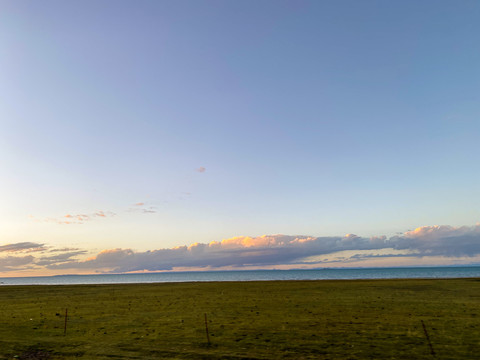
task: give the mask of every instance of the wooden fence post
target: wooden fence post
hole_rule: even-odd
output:
[[[67,327],[68,310],[68,308],[66,308],[65,315],[64,330],[64,336],[66,335]]]
[[[422,325],[425,335],[426,336],[429,347],[430,347],[431,355],[435,357],[435,352],[431,343],[427,330],[423,321],[422,319],[421,321]]]
[[[209,346],[211,344],[210,341],[208,329],[207,316],[206,312],[204,315],[205,321],[205,326],[206,332],[207,342]]]

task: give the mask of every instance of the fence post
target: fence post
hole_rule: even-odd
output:
[[[205,321],[205,326],[206,332],[207,342],[209,346],[211,344],[210,341],[208,329],[207,316],[206,312],[204,315]]]
[[[435,352],[431,343],[427,330],[423,321],[422,319],[421,321],[422,325],[425,335],[426,336],[429,347],[430,347],[431,355],[435,357]]]
[[[65,313],[64,331],[64,336],[66,335],[67,327],[68,312],[68,308],[66,308]]]

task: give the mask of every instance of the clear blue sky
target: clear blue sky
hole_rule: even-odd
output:
[[[472,226],[479,221],[480,197],[480,118],[480,3],[476,1],[109,1],[1,1],[0,6],[0,243],[7,244],[30,242],[52,246],[87,249],[92,252],[117,248],[145,251],[244,236],[274,235],[341,236],[351,232],[364,237],[399,234],[424,225]]]

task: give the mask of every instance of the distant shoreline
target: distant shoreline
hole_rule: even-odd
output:
[[[141,273],[117,274],[71,275],[39,276],[35,277],[16,277],[0,278],[1,285],[52,285],[85,284],[111,284],[134,283],[171,283],[194,282],[221,282],[244,281],[269,281],[292,280],[357,280],[380,279],[426,279],[473,278],[480,277],[480,266],[449,266],[447,267],[411,267],[381,268],[347,268],[337,269],[327,268],[323,269],[293,270],[252,270],[200,271]]]

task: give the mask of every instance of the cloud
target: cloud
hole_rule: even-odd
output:
[[[46,257],[42,257],[34,263],[37,265],[40,266],[48,266],[61,264],[65,264],[76,261],[75,260],[71,258],[87,253],[87,251],[85,250],[79,250],[77,251],[65,252],[55,255]]]
[[[50,217],[46,218],[41,218],[39,219],[31,215],[28,216],[35,221],[40,222],[54,223],[63,225],[78,224],[83,224],[88,221],[90,221],[97,217],[103,218],[115,216],[116,214],[112,212],[106,211],[98,211],[91,214],[71,214],[69,213],[60,217],[54,218]]]
[[[480,225],[475,226],[456,228],[448,226],[439,226],[423,227],[388,239],[384,236],[366,238],[351,234],[334,237],[293,236],[285,235],[268,235],[256,237],[242,236],[207,243],[194,243],[189,246],[182,246],[169,249],[161,249],[142,252],[137,252],[130,249],[114,249],[106,250],[89,259],[65,264],[53,264],[50,268],[106,269],[113,272],[151,271],[170,270],[177,268],[220,268],[224,267],[241,268],[252,266],[261,267],[276,265],[310,264],[315,263],[315,256],[332,255],[343,252],[344,258],[356,260],[377,257],[414,257],[418,258],[435,256],[454,257],[480,255]],[[317,260],[318,267],[322,264],[322,260]]]
[[[120,248],[103,250],[94,256],[85,259],[86,251],[79,249],[60,249],[59,253],[51,256],[43,256],[31,261],[25,258],[26,263],[57,272],[61,272],[70,269],[94,272],[121,272],[182,270],[217,269],[231,269],[289,267],[321,267],[333,263],[348,266],[354,264],[380,264],[387,267],[389,262],[397,264],[403,259],[410,265],[432,264],[436,261],[445,261],[449,259],[450,263],[480,263],[480,225],[470,227],[434,226],[426,226],[391,237],[379,236],[366,238],[354,234],[326,237],[278,235],[250,236],[238,236],[208,243],[192,242],[191,245],[145,251],[138,251]],[[19,243],[0,246],[0,251],[29,251],[37,246],[42,249],[44,244],[28,243]]]
[[[143,209],[142,210],[143,213],[156,213],[157,211],[156,207],[150,206],[150,207]]]
[[[45,250],[44,244],[29,242],[19,242],[21,243],[17,243],[2,245],[0,247],[0,252],[34,252],[41,251]]]
[[[142,202],[137,202],[139,203],[134,204],[134,207],[129,209],[128,211],[132,212],[149,213],[157,213],[157,207],[153,206],[146,206],[146,203]]]
[[[67,221],[76,221],[80,222],[87,221],[91,218],[91,216],[83,214],[74,215],[68,214],[63,217],[69,220]]]
[[[35,258],[31,255],[26,256],[22,257],[9,256],[2,258],[0,258],[0,270],[1,272],[5,272],[21,270],[25,269],[26,265],[32,264]]]
[[[395,249],[406,249],[415,250],[419,256],[429,256],[438,255],[451,257],[468,256],[474,256],[480,254],[480,223],[472,227],[462,226],[464,227],[454,227],[446,225],[438,226],[426,226],[420,227],[412,231],[408,231],[404,235],[392,237],[389,241],[393,244]]]
[[[74,251],[81,250],[78,248],[70,248],[66,247],[64,248],[54,248],[49,250],[49,252],[65,252]]]
[[[202,166],[198,168],[197,167],[196,171],[202,173],[204,173],[206,170],[206,168]]]
[[[302,259],[312,255],[326,254],[354,248],[361,249],[374,249],[378,247],[378,242],[358,237],[352,240],[352,236],[342,237],[326,237],[320,238],[301,236],[273,235],[257,237],[237,237],[223,240],[218,242],[214,241],[208,244],[202,243],[194,243],[189,246],[182,246],[169,249],[162,249],[143,252],[136,252],[130,249],[112,249],[103,251],[94,257],[74,263],[49,265],[48,269],[65,269],[69,268],[88,269],[106,269],[113,272],[150,271],[171,270],[175,268],[213,268],[232,267],[239,268],[251,266],[265,266],[279,264],[285,264],[302,263]],[[354,247],[352,241],[356,241]]]

